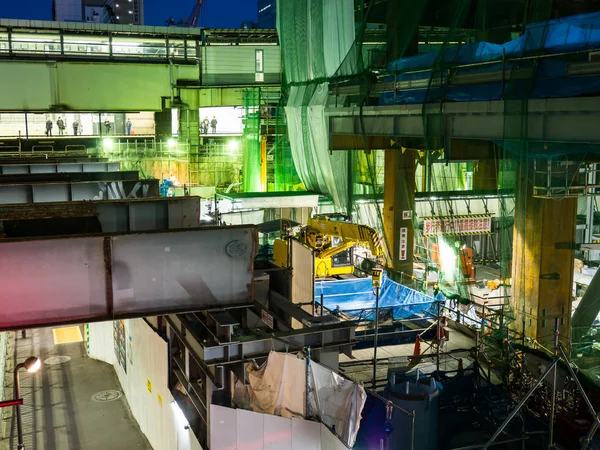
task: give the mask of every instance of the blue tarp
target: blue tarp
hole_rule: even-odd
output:
[[[316,281],[315,286],[315,302],[320,303],[322,294],[325,307],[330,310],[338,309],[343,312],[360,317],[367,320],[373,320],[376,296],[370,278],[355,279],[334,281]],[[414,290],[391,280],[384,274],[380,290],[379,303],[380,309],[393,311],[393,318],[397,320],[412,317],[430,309],[436,300],[442,302],[445,298],[440,294],[435,298]]]
[[[457,64],[469,64],[486,62],[501,59],[504,54],[507,59],[539,53],[546,54],[579,50],[587,50],[600,47],[600,13],[590,13],[530,24],[526,28],[522,36],[503,44],[497,44],[485,42],[469,43],[448,48],[441,53],[437,51],[431,52],[416,56],[399,59],[388,64],[388,71],[401,71],[423,69],[430,69],[436,61]]]
[[[600,13],[592,13],[532,24],[528,26],[522,36],[505,44],[494,44],[485,42],[471,43],[412,57],[404,58],[391,62],[388,66],[389,71],[402,71],[424,69],[431,69],[438,59],[447,64],[474,64],[501,60],[503,54],[509,59],[528,55],[547,54],[587,50],[600,47]],[[568,97],[600,94],[600,76],[567,77],[568,59],[555,59],[548,60],[509,62],[504,64],[504,70],[512,70],[517,63],[519,69],[535,69],[535,77],[532,84],[532,80],[505,80],[504,84],[499,82],[452,86],[441,88],[403,90],[395,93],[384,93],[380,98],[380,105],[401,104],[417,104],[442,101],[481,101],[507,99]],[[437,75],[430,72],[419,72],[386,77],[386,81],[401,81],[426,79]],[[502,62],[479,67],[460,69],[460,75],[502,70]],[[447,71],[442,71],[437,76],[442,76]]]

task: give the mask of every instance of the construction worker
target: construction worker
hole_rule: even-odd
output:
[[[52,133],[53,123],[51,119],[47,119],[46,124],[46,130],[45,132],[46,136],[52,136]]]
[[[211,129],[212,133],[216,133],[217,121],[216,117],[214,115],[210,123],[211,127]]]

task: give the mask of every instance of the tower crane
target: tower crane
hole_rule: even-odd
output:
[[[197,0],[196,4],[191,14],[190,15],[186,24],[186,27],[190,28],[194,28],[197,27],[199,21],[201,9],[203,4],[204,0]]]

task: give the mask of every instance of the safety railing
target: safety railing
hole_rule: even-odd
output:
[[[0,56],[24,56],[57,58],[62,57],[83,57],[95,59],[107,58],[112,59],[142,59],[147,60],[158,59],[196,62],[198,58],[197,48],[201,43],[201,36],[184,39],[170,38],[169,36],[153,37],[141,34],[136,37],[125,37],[115,36],[111,33],[86,32],[70,33],[60,30],[46,30],[34,29],[16,32],[0,31]]]

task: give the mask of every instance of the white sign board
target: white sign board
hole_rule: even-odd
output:
[[[265,323],[272,329],[274,329],[273,322],[273,317],[264,310],[261,310],[261,320]]]
[[[407,248],[408,228],[406,227],[401,227],[400,230],[400,239],[399,256],[399,260],[403,261],[407,260]]]

